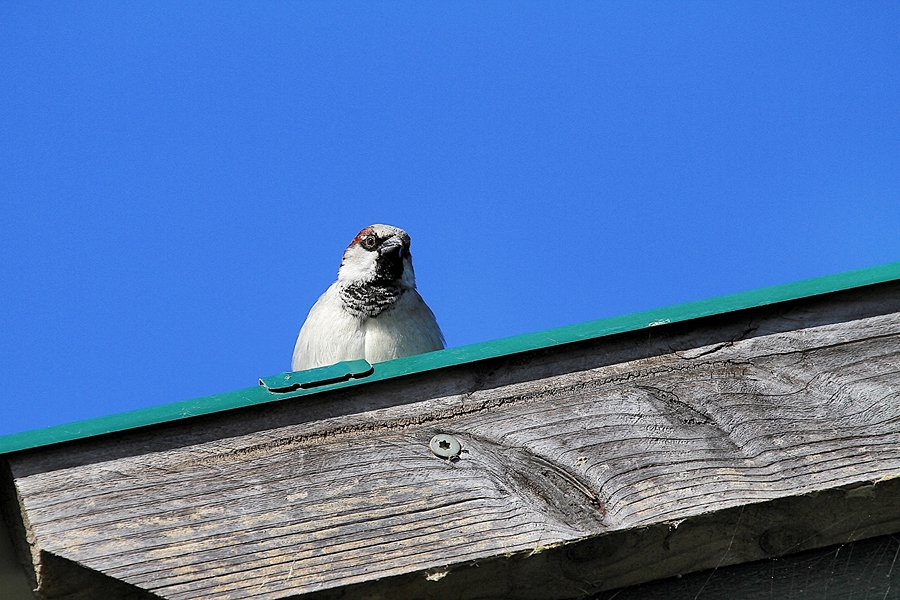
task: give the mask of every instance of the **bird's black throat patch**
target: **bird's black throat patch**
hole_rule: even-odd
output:
[[[349,285],[341,288],[339,293],[345,308],[353,315],[359,317],[375,317],[392,306],[402,295],[404,291],[396,281],[376,281],[367,283]]]

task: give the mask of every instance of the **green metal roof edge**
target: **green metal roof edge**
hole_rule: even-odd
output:
[[[365,377],[284,393],[272,392],[262,385],[229,392],[19,433],[0,437],[0,454],[4,454],[199,416],[383,380],[564,344],[678,322],[881,283],[900,279],[900,261],[888,264],[655,309],[527,334],[412,356],[375,364],[373,373]]]

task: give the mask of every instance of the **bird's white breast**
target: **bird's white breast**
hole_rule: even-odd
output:
[[[444,345],[442,335],[433,314],[415,290],[407,290],[393,306],[376,317],[356,317],[343,308],[339,293],[340,282],[334,282],[313,306],[299,334],[293,354],[292,369],[296,371],[332,364],[341,361],[365,358],[370,364],[405,356],[442,349]]]
[[[394,306],[376,317],[366,319],[364,324],[365,334],[365,359],[371,363],[380,362],[392,359],[441,349],[444,347],[442,335],[432,312],[415,290],[407,290]]]

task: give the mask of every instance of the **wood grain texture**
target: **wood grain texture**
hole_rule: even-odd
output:
[[[678,574],[900,530],[895,478],[900,470],[900,293],[894,283],[861,292],[843,293],[529,353],[326,394],[251,410],[11,456],[9,464],[34,548],[168,599],[334,597],[346,593],[359,597],[566,598]],[[430,454],[427,441],[436,433],[454,434],[465,448],[458,461],[445,461]]]

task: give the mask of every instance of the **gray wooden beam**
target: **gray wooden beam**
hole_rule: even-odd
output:
[[[55,557],[165,599],[336,597],[568,598],[679,574],[900,531],[896,476],[900,469],[900,287],[894,282],[504,357],[321,394],[7,456],[10,485],[15,485],[42,595],[51,598]],[[453,434],[464,446],[458,461],[445,461],[430,453],[428,442],[437,433]]]

